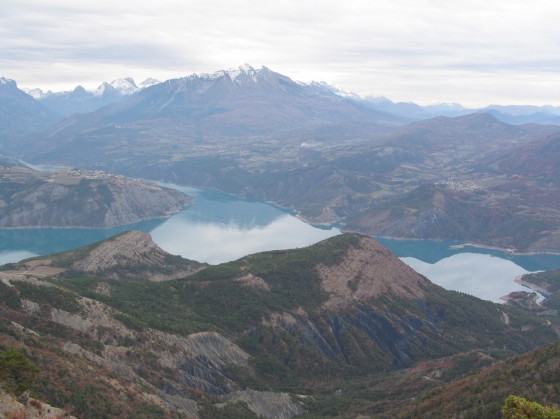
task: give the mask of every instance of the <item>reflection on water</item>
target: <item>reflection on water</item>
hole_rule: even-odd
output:
[[[415,270],[425,276],[433,282],[447,289],[464,292],[480,298],[497,302],[504,302],[499,299],[513,291],[531,291],[531,290],[515,282],[514,278],[529,272],[509,260],[503,259],[489,255],[469,253],[461,253],[442,259],[435,263],[428,263],[412,257],[406,257],[400,258]]]
[[[155,242],[168,252],[199,261],[215,263],[237,259],[248,254],[269,250],[303,247],[341,233],[337,228],[317,228],[300,221],[291,213],[264,202],[245,200],[214,190],[205,190],[162,184],[185,192],[194,198],[193,205],[168,219],[156,219],[112,229],[45,228],[0,230],[0,264],[12,262],[36,255],[43,255],[68,250],[110,237],[121,232],[134,229],[151,233]],[[460,249],[450,247],[458,242],[446,241],[377,239],[413,268],[444,288],[457,290],[494,301],[514,290],[528,290],[513,281],[516,276],[539,270],[560,268],[560,255],[548,255],[512,256],[496,250],[467,247]]]
[[[40,228],[0,230],[0,263],[13,262],[36,255],[43,255],[68,250],[102,240],[124,231],[139,230],[150,233],[156,243],[166,251],[194,260],[211,263],[218,263],[237,259],[248,254],[268,250],[284,249],[305,246],[341,233],[337,228],[316,228],[301,221],[289,212],[263,202],[243,200],[227,194],[212,190],[202,190],[165,184],[185,192],[195,199],[193,205],[167,219],[155,219],[111,229],[55,228]]]
[[[268,250],[285,249],[300,247],[304,247],[340,233],[337,229],[324,230],[316,228],[305,223],[290,215],[285,214],[266,225],[240,225],[233,223],[228,224],[212,222],[195,222],[191,220],[188,213],[184,213],[170,219],[151,232],[153,239],[165,250],[173,254],[179,254],[188,258],[213,264],[234,260],[249,254]]]
[[[223,225],[236,225],[243,229],[249,229],[266,226],[275,220],[290,213],[272,205],[259,201],[243,200],[216,190],[204,190],[170,184],[160,183],[160,185],[176,189],[181,191],[194,198],[194,205],[171,218],[178,218],[198,223],[215,223]]]
[[[446,240],[416,240],[377,238],[375,239],[388,248],[399,257],[409,257],[433,264],[445,258],[463,253],[469,253],[495,256],[501,259],[509,260],[529,271],[560,269],[560,255],[556,254],[532,254],[520,255],[516,254],[512,255],[500,250],[470,246],[468,245],[457,247],[461,243],[456,241]]]
[[[3,251],[5,252],[0,252],[0,265],[1,265],[12,262],[21,260],[32,257],[37,256],[37,254],[27,251]]]
[[[266,203],[257,201],[242,200],[215,190],[206,190],[162,184],[176,188],[194,197],[195,201],[194,205],[170,218],[150,232],[155,242],[166,251],[199,261],[214,264],[234,260],[249,254],[263,251],[303,247],[341,233],[337,228],[320,229],[303,222],[288,212]]]

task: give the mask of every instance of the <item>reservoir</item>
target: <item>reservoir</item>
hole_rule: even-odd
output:
[[[140,230],[151,234],[155,242],[162,248],[170,253],[198,261],[216,264],[237,259],[245,255],[262,251],[304,247],[341,233],[336,227],[322,228],[312,226],[300,220],[292,213],[264,202],[245,200],[214,190],[200,189],[163,184],[181,190],[194,198],[194,204],[169,218],[150,220],[110,229],[56,228],[0,229],[0,264],[17,261],[29,257],[60,252],[89,244],[128,230]]]
[[[86,245],[107,238],[124,231],[135,229],[150,233],[157,244],[170,253],[194,260],[215,264],[237,259],[245,255],[262,251],[303,247],[341,233],[339,229],[313,226],[302,222],[291,212],[263,202],[242,199],[214,190],[190,188],[173,185],[162,185],[182,190],[194,198],[194,204],[169,218],[144,221],[130,225],[109,229],[59,228],[0,229],[0,264],[17,261],[28,257],[59,252]],[[390,249],[407,264],[437,284],[449,289],[460,291],[500,303],[500,298],[512,291],[529,290],[513,281],[516,276],[529,272],[560,268],[560,255],[510,255],[502,251],[465,246],[457,247],[459,243],[451,241],[421,240],[399,240],[378,238],[379,242]]]

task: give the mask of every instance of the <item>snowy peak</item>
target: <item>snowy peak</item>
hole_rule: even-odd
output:
[[[148,78],[142,82],[138,85],[140,89],[143,89],[161,83],[161,81],[153,78]]]
[[[243,84],[249,82],[256,84],[264,80],[269,76],[274,73],[264,66],[259,69],[256,69],[248,64],[243,64],[242,66],[226,69],[228,70],[220,70],[210,74],[211,73],[194,74],[187,78],[193,79],[200,78],[210,80],[215,80],[223,78],[227,78],[237,84]]]
[[[139,89],[135,82],[132,78],[123,78],[114,80],[109,84],[117,91],[123,95],[129,95],[137,92]]]
[[[256,80],[258,76],[259,70],[258,70],[246,63],[236,68],[232,68],[223,71],[223,74],[229,76],[232,80],[236,80],[240,77],[248,77],[254,80]]]
[[[325,82],[316,82],[314,81],[310,83],[310,86],[319,91],[323,93],[329,93],[334,94],[341,97],[356,100],[361,100],[360,96],[350,91],[344,90],[338,87],[330,85]]]
[[[41,99],[46,95],[50,93],[51,92],[45,92],[38,88],[30,89],[23,88],[22,90],[26,93],[32,97],[36,100],[40,100]]]
[[[117,93],[117,90],[108,83],[107,82],[103,82],[92,94],[96,97],[102,97],[110,95]]]
[[[118,96],[125,96],[133,94],[140,90],[132,78],[123,78],[114,80],[110,83],[104,82],[92,93],[97,97]]]

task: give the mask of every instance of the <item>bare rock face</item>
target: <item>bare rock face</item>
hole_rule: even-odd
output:
[[[293,401],[289,395],[285,393],[253,391],[253,390],[238,391],[224,396],[223,399],[229,402],[246,402],[250,410],[260,417],[271,419],[289,419],[307,412],[300,402]]]
[[[111,239],[102,242],[83,257],[79,258],[72,265],[72,269],[79,272],[94,274],[102,274],[115,279],[125,277],[143,278],[155,281],[174,279],[189,275],[201,269],[205,265],[170,255],[162,249],[154,242],[149,234],[138,231],[130,231]]]
[[[424,294],[421,285],[428,285],[429,281],[417,273],[401,261],[387,249],[372,239],[364,236],[360,238],[359,245],[349,247],[346,254],[341,263],[331,266],[319,265],[317,269],[321,278],[323,290],[330,294],[330,298],[325,304],[326,308],[346,307],[349,303],[363,302],[386,293],[411,298],[422,298]]]
[[[69,415],[63,410],[49,405],[33,398],[26,398],[26,400],[18,400],[12,395],[5,393],[0,387],[0,418],[15,418],[38,419],[75,419],[75,417]]]
[[[52,227],[79,227],[106,228],[129,224],[148,219],[168,216],[179,211],[192,202],[191,198],[179,191],[162,187],[158,185],[99,172],[72,170],[65,172],[39,172],[25,168],[7,168],[0,166],[1,183],[5,192],[0,197],[0,228]]]

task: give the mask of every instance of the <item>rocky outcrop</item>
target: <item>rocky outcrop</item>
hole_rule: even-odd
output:
[[[254,412],[257,416],[269,419],[289,419],[307,412],[302,403],[295,401],[286,393],[268,392],[264,392],[252,390],[247,390],[243,391],[239,391],[225,395],[222,399],[228,402],[246,402],[250,410]]]
[[[18,400],[14,396],[4,392],[0,386],[0,418],[14,418],[37,419],[77,419],[73,416],[71,416],[61,409],[53,407],[48,404],[32,398],[24,396]]]
[[[106,228],[129,224],[150,218],[165,217],[177,212],[193,201],[181,192],[145,182],[98,172],[71,171],[67,172],[38,172],[28,169],[12,169],[0,167],[0,171],[4,193],[0,194],[0,228],[52,227],[81,227]]]
[[[83,273],[102,275],[110,279],[129,278],[146,279],[154,281],[170,280],[187,276],[201,269],[206,265],[171,255],[163,250],[154,242],[149,234],[138,231],[130,231],[123,234],[102,242],[86,252],[80,252],[74,257],[78,258],[72,264],[72,270]]]
[[[369,237],[362,236],[357,246],[348,247],[345,256],[341,262],[333,266],[319,265],[317,269],[322,282],[322,289],[329,294],[329,299],[325,304],[325,308],[342,308],[352,304],[363,302],[386,293],[411,298],[422,298],[424,294],[421,285],[427,286],[430,282],[402,262],[388,250]]]

